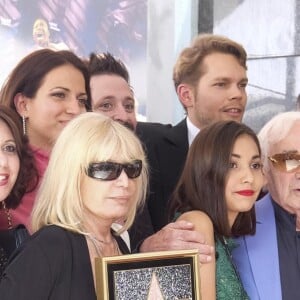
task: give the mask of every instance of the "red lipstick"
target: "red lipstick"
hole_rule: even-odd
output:
[[[252,190],[241,190],[236,192],[239,193],[237,194],[244,196],[253,196],[254,195],[254,191]]]

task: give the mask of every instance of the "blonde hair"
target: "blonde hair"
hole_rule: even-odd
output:
[[[117,122],[105,116],[92,112],[88,112],[80,115],[73,120],[64,128],[56,142],[51,154],[50,160],[38,194],[32,216],[32,230],[34,232],[44,226],[52,224],[60,226],[69,230],[83,234],[88,234],[83,227],[83,201],[80,187],[82,179],[90,162],[95,161],[107,161],[117,156],[120,161],[129,161],[137,159],[142,160],[142,171],[140,176],[136,178],[137,188],[133,206],[125,217],[126,221],[123,227],[119,232],[120,233],[128,229],[131,225],[135,217],[137,207],[143,204],[146,196],[148,180],[148,172],[146,159],[142,146],[140,142],[133,132]]]
[[[262,159],[265,171],[269,170],[268,156],[271,154],[270,151],[273,145],[277,143],[286,138],[289,132],[296,122],[300,122],[300,112],[294,111],[279,113],[266,123],[263,127],[258,134],[258,138],[261,146],[262,155]]]

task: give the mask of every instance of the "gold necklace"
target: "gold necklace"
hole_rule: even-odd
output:
[[[104,241],[99,239],[94,236],[88,235],[87,237],[89,238],[93,245],[96,252],[99,257],[103,257],[102,252],[102,245],[100,248],[100,245],[105,244],[103,245],[107,245],[111,242],[104,242]],[[118,246],[117,242],[115,238],[113,238],[114,249],[114,253],[117,253],[116,255],[118,255],[122,254],[121,253]],[[116,256],[114,254],[111,256]]]
[[[93,239],[102,244],[108,245],[112,242],[110,241],[106,242],[106,241],[100,239],[93,235],[90,235],[92,239]]]

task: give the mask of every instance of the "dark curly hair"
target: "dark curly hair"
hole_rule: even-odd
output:
[[[19,204],[23,196],[26,192],[30,192],[34,190],[38,183],[38,174],[37,170],[35,166],[34,159],[30,149],[28,145],[28,141],[27,137],[23,135],[21,126],[19,121],[19,117],[16,112],[6,106],[0,105],[0,121],[2,121],[7,125],[11,132],[16,144],[17,152],[20,162],[20,168],[18,176],[14,186],[9,196],[5,199],[5,203],[7,208],[16,208]]]

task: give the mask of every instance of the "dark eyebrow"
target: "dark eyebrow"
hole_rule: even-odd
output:
[[[118,100],[116,96],[112,95],[107,95],[105,96],[101,96],[98,101],[102,101],[109,100],[116,101]],[[129,97],[125,97],[125,98],[121,100],[125,100],[127,101],[129,100],[135,102],[135,98],[133,97],[127,96]]]
[[[104,95],[106,96],[101,96],[98,100],[98,101],[111,100],[116,100],[116,97],[112,95]]]
[[[13,139],[7,139],[9,140],[5,140],[4,143],[11,142],[15,143],[16,145],[16,141]]]
[[[57,86],[53,88],[52,87],[51,91],[55,89],[62,89],[66,91],[70,91],[71,90],[65,87]]]
[[[260,159],[261,158],[260,155],[254,155],[252,158],[252,160],[256,159]],[[241,158],[241,156],[237,154],[232,153],[231,156],[237,158]]]
[[[84,96],[82,95],[87,96],[87,93],[86,92],[82,92],[77,95],[78,96]]]
[[[133,100],[131,101],[135,102],[135,99],[133,97],[129,97],[129,96],[123,99],[126,100]]]
[[[215,81],[229,81],[230,78],[226,77],[218,77],[213,79]]]
[[[49,91],[52,91],[56,89],[61,89],[67,92],[70,92],[70,89],[65,87],[58,86],[53,88]],[[87,93],[86,92],[82,92],[77,95],[78,96],[87,95]]]
[[[222,81],[229,81],[232,79],[229,77],[218,77],[213,79],[216,81],[219,81],[217,80]],[[247,82],[248,84],[248,78],[246,77],[244,78],[243,78],[238,82]]]

